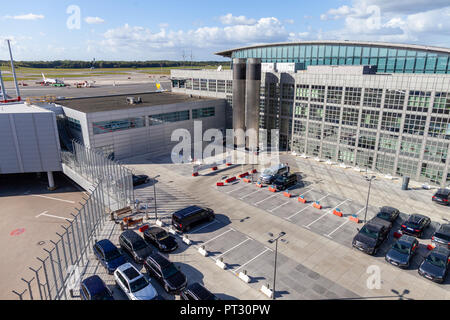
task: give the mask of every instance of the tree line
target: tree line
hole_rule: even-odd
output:
[[[230,62],[224,61],[183,61],[168,61],[164,60],[158,61],[97,61],[93,62],[85,61],[59,60],[55,61],[18,61],[14,63],[17,68],[23,67],[26,68],[43,68],[66,69],[82,69],[94,67],[97,68],[135,68],[168,67],[197,67],[209,65],[214,66],[225,65]],[[0,65],[5,66],[10,66],[10,61],[0,61]]]

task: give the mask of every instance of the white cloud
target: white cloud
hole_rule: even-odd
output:
[[[85,20],[86,23],[91,24],[101,24],[105,22],[105,20],[99,17],[86,17]]]
[[[169,24],[167,23],[160,23],[159,26],[161,28],[168,28],[169,26]]]
[[[257,23],[257,20],[253,19],[250,19],[244,16],[233,16],[230,12],[229,14],[222,16],[218,19],[225,25],[253,25]]]
[[[28,14],[12,16],[5,16],[6,19],[23,20],[36,20],[43,19],[46,17],[43,15],[30,13]]]

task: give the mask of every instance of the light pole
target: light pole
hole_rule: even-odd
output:
[[[285,232],[281,232],[275,239],[273,233],[268,233],[268,235],[273,238],[267,241],[272,244],[273,244],[274,241],[276,243],[275,254],[274,271],[273,290],[273,300],[277,299],[276,298],[276,274],[277,262],[277,258],[278,240],[287,234]]]
[[[365,176],[366,181],[369,181],[369,186],[367,198],[365,212],[364,223],[366,223],[366,221],[368,209],[369,200],[371,188],[371,182],[377,177],[375,176],[370,176],[372,177]]]
[[[157,212],[157,208],[156,191],[156,178],[160,177],[160,175],[158,175],[152,178],[153,180],[154,191],[154,195],[155,211],[155,219],[158,220]]]

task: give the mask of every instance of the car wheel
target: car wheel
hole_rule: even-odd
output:
[[[190,231],[191,227],[189,226],[188,225],[185,229],[186,232]]]

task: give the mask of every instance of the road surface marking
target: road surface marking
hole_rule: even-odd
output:
[[[257,202],[258,203],[254,203],[254,205],[257,205],[263,202],[276,196],[277,196],[276,192],[275,194],[269,197]]]
[[[224,255],[238,247],[244,243],[250,240],[251,240],[253,239],[246,237],[248,238],[235,246],[222,253],[222,254],[215,258],[215,260],[216,260],[221,257],[224,256]]]
[[[236,272],[237,272],[237,271],[245,266],[256,259],[263,254],[268,251],[272,251],[271,249],[267,248],[265,250],[258,255],[252,259],[248,261],[244,264],[242,265],[238,268],[234,270],[231,271]]]
[[[338,227],[334,230],[328,234],[323,234],[326,236],[330,238],[332,237],[330,236],[342,227],[350,221],[348,220],[347,220]]]
[[[246,187],[247,186],[243,186],[243,187],[231,190],[232,191],[225,192],[228,194],[233,192],[236,191],[240,190]]]
[[[38,197],[54,200],[70,203],[75,204],[75,201],[65,200],[57,198],[51,197],[40,195],[33,195],[31,196]]]
[[[272,213],[274,212],[272,211],[276,211],[274,210],[278,209],[283,206],[289,203],[291,201],[286,201],[286,202],[268,211]]]
[[[191,234],[198,231],[203,229],[212,224],[217,222],[217,220],[215,220],[197,229],[190,231]]]
[[[38,217],[45,216],[55,218],[66,220],[73,221],[73,219],[62,217],[48,214],[47,215],[48,211],[44,211],[44,212],[36,216],[36,218],[40,218]]]
[[[314,221],[307,225],[304,226],[309,228],[311,225],[320,220],[327,215],[340,206],[350,200],[348,199],[339,204],[337,206],[330,210],[324,213],[324,214]]]
[[[245,196],[240,198],[240,200],[242,200],[249,196],[258,192],[260,192],[260,190],[257,190]]]
[[[230,229],[225,232],[207,241],[202,244],[203,245],[204,245],[222,236],[231,231],[235,231],[231,229]]]

